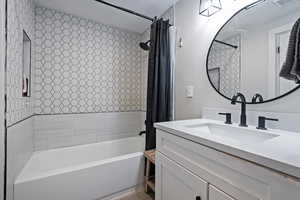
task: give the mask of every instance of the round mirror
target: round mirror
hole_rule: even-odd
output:
[[[251,5],[244,8],[234,15],[221,29],[216,36],[210,48],[207,59],[207,73],[210,83],[217,92],[224,97],[231,100],[234,95],[239,92],[245,95],[248,104],[263,103],[272,101],[287,95],[291,93],[300,87],[300,81],[294,78],[288,77],[286,72],[291,73],[296,77],[300,77],[300,63],[299,59],[300,51],[300,2],[297,0],[268,0],[266,1],[259,1]],[[299,74],[292,72],[289,65],[293,65],[299,70]]]

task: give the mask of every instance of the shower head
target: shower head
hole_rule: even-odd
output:
[[[148,42],[142,42],[139,44],[140,48],[141,48],[146,51],[149,51],[150,50],[150,46],[149,43],[150,45],[150,40],[146,41]]]

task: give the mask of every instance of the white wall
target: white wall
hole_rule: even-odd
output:
[[[199,1],[197,0],[181,0],[176,5],[176,25],[178,29],[178,37],[183,37],[184,47],[177,49],[176,66],[176,119],[200,118],[204,107],[212,107],[227,108],[231,109],[236,107],[232,106],[229,101],[220,96],[214,91],[209,82],[206,73],[206,58],[209,47],[216,33],[227,20],[236,12],[241,8],[254,1],[255,0],[234,1],[232,0],[222,1],[223,5],[223,10],[209,18],[198,15]],[[300,113],[300,108],[299,104],[300,98],[300,89],[294,93],[278,101],[259,105],[248,106],[248,109],[253,110],[260,110],[274,112]],[[195,97],[191,99],[185,98],[185,85],[195,85]]]
[[[4,64],[5,56],[4,58],[5,52],[5,35],[4,37],[5,31],[5,24],[4,26],[5,18],[5,9],[4,11],[5,6],[5,2],[4,0],[0,0],[0,200],[3,200],[4,177],[4,163],[5,159],[4,150],[4,136],[5,132],[4,121],[4,85],[5,87],[4,80],[4,73],[5,75],[4,66],[5,62]]]

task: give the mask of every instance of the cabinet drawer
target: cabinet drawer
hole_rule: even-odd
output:
[[[199,177],[193,174],[179,165],[158,152],[156,155],[156,193],[155,199],[158,200],[207,200],[208,194],[208,183],[203,180]]]
[[[300,182],[287,176],[266,168],[238,158],[197,143],[180,137],[157,129],[157,150],[166,156],[211,184],[224,191],[232,197],[236,199],[249,200],[280,200],[284,199],[291,200],[299,200],[300,192]]]
[[[234,199],[225,193],[215,187],[211,185],[209,185],[209,200],[236,200]]]

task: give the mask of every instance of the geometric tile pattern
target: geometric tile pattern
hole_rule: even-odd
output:
[[[142,86],[141,93],[141,109],[142,111],[146,111],[147,103],[147,88],[148,70],[148,65],[149,51],[142,51],[141,56],[141,71],[142,69],[141,78],[141,88]],[[142,34],[141,41],[147,42],[150,38],[150,29],[148,29]]]
[[[35,113],[40,114],[67,113],[105,112],[141,111],[141,50],[138,45],[141,40],[141,35],[136,33],[126,31],[60,12],[45,8],[38,7],[35,11],[36,16],[35,31],[36,35],[35,42],[36,47],[35,72]]]
[[[238,49],[236,49],[214,42],[211,50],[209,54],[208,65],[209,69],[220,67],[220,93],[230,98],[238,92],[240,91],[240,85],[241,63],[241,35],[237,34],[228,38],[222,41],[238,46]]]
[[[7,56],[7,80],[8,116],[8,125],[25,118],[33,114],[33,97],[22,97],[22,71],[23,29],[26,31],[31,40],[34,41],[34,5],[32,0],[7,0],[8,6],[8,27]],[[32,64],[34,59],[34,45],[32,41]],[[33,81],[33,76],[31,76],[31,77]]]

